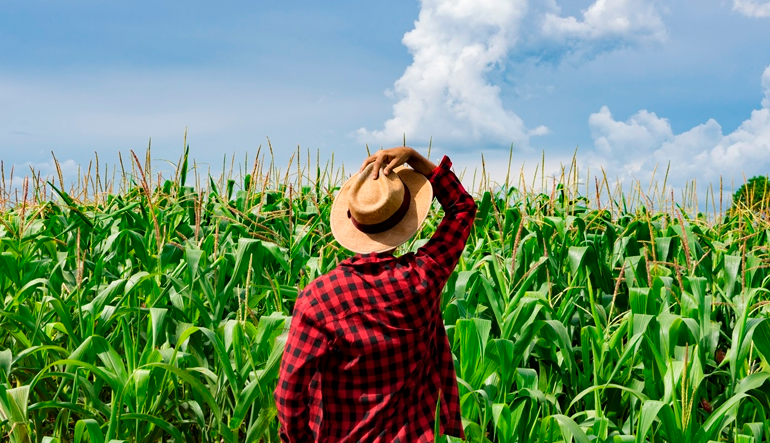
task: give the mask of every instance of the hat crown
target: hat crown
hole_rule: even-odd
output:
[[[397,174],[392,172],[386,176],[380,169],[379,178],[375,180],[371,178],[373,164],[369,164],[350,185],[348,207],[351,217],[361,224],[370,225],[381,223],[396,213],[403,204],[404,196],[404,184]]]

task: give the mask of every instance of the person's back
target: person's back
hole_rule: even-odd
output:
[[[451,164],[447,158],[437,167],[407,147],[380,152],[364,163],[377,172],[382,161],[389,161],[385,174],[406,161],[430,180],[434,191],[446,214],[430,241],[416,252],[394,257],[390,251],[416,232],[431,200],[409,175],[400,175],[404,182],[403,200],[412,197],[412,205],[424,214],[410,213],[415,208],[404,209],[400,219],[389,213],[386,220],[367,225],[357,222],[355,202],[346,201],[347,183],[336,199],[332,222],[335,236],[342,245],[360,253],[338,265],[334,270],[310,283],[301,293],[297,300],[275,395],[281,424],[281,438],[288,442],[310,441],[325,442],[432,442],[437,404],[441,409],[441,433],[462,436],[457,383],[450,349],[440,311],[441,293],[464,248],[476,210],[475,203],[450,170]],[[369,231],[364,238],[343,224],[345,217],[335,213],[343,210],[356,231]]]

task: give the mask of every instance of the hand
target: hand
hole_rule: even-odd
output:
[[[403,146],[384,150],[380,150],[366,159],[363,163],[359,172],[361,172],[369,165],[374,163],[374,167],[371,176],[371,178],[376,180],[379,176],[380,169],[384,164],[383,175],[389,175],[393,169],[413,159],[416,153],[414,149]]]

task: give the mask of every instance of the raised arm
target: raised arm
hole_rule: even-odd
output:
[[[457,264],[464,248],[474,221],[477,206],[473,198],[464,188],[457,177],[451,170],[452,164],[448,157],[444,156],[439,166],[435,167],[428,177],[433,187],[434,195],[444,209],[445,215],[431,239],[423,247],[418,250],[417,255],[428,256],[438,265],[436,269],[443,274],[445,278],[449,276]]]
[[[433,187],[434,195],[444,209],[445,215],[433,236],[428,243],[418,250],[417,255],[427,256],[437,264],[436,270],[447,278],[456,265],[463,250],[473,224],[477,207],[475,201],[465,189],[451,169],[452,163],[445,155],[438,167],[413,149],[408,147],[398,147],[377,152],[365,160],[361,167],[362,172],[370,163],[374,163],[372,178],[376,179],[379,175],[381,167],[383,173],[387,175],[396,167],[407,162],[414,170],[428,177]]]

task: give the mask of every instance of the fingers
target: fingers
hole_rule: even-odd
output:
[[[372,155],[365,159],[361,166],[359,170],[359,172],[363,172],[363,171],[368,165],[372,163],[377,159],[379,152],[377,153]]]
[[[393,157],[390,161],[386,167],[384,168],[383,172],[385,175],[389,175],[392,170],[396,167],[401,166],[399,165],[404,163],[397,157]]]
[[[359,171],[361,172],[374,162],[371,178],[376,180],[379,176],[380,170],[385,165],[383,172],[386,176],[395,168],[409,160],[409,148],[403,147],[399,147],[378,151],[364,160]]]
[[[371,177],[374,181],[378,178],[380,169],[381,168],[383,163],[386,161],[387,157],[386,155],[378,155],[374,162],[374,168],[373,168]]]
[[[383,151],[379,151],[372,155],[365,160],[364,161],[359,171],[361,174],[370,164],[374,163],[372,170],[371,179],[377,179],[379,175],[379,171],[385,161],[387,161],[389,156]]]

